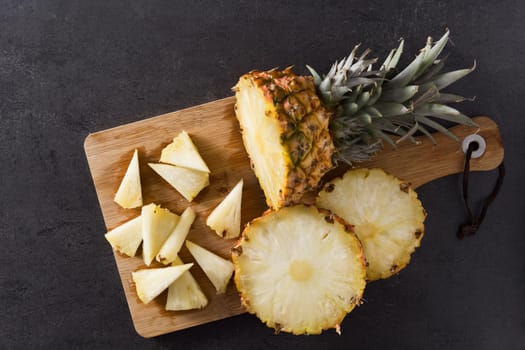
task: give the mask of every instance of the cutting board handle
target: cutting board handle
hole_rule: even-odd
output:
[[[472,118],[479,125],[479,129],[461,125],[450,129],[459,139],[459,143],[440,133],[433,134],[438,144],[434,145],[426,136],[415,137],[420,143],[416,145],[406,141],[394,149],[388,146],[377,156],[370,161],[359,164],[359,167],[379,167],[396,176],[411,182],[413,189],[442,177],[462,172],[464,167],[465,157],[461,146],[464,138],[472,134],[477,134],[483,137],[486,143],[486,150],[482,156],[470,161],[470,171],[485,171],[497,168],[504,159],[504,150],[497,124],[491,118],[484,116]]]

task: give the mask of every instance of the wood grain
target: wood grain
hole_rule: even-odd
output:
[[[234,240],[222,240],[205,225],[206,217],[240,178],[244,178],[242,226],[266,210],[264,196],[250,167],[250,163],[243,147],[240,133],[233,109],[234,97],[224,99],[91,134],[86,138],[84,147],[100,205],[107,229],[111,229],[140,214],[140,209],[126,210],[114,203],[113,197],[124,174],[134,149],[138,149],[142,182],[144,204],[154,202],[179,214],[190,204],[195,210],[198,216],[187,238],[228,259]],[[131,280],[131,272],[144,267],[141,256],[131,258],[115,253],[115,259],[136,331],[143,337],[151,337],[244,313],[239,297],[232,282],[225,294],[217,295],[211,283],[196,263],[191,270],[209,300],[208,306],[201,310],[181,312],[168,312],[164,310],[166,292],[149,304],[144,306],[138,298]],[[418,146],[403,144],[396,150],[386,148],[375,160],[359,165],[381,167],[393,174],[410,181],[416,187],[437,178],[462,171],[464,157],[459,144],[441,135],[434,135],[439,143],[436,147],[424,138]],[[149,168],[146,163],[159,161],[161,150],[183,129],[189,133],[211,171],[210,186],[203,190],[192,203],[188,202]],[[488,170],[497,167],[503,158],[503,148],[497,125],[487,117],[477,117],[480,128],[477,132],[487,140],[487,150],[484,156],[472,161],[472,170]],[[461,138],[477,130],[460,126],[452,129]],[[184,246],[180,255],[184,262],[194,261]],[[103,239],[103,231],[97,239]]]

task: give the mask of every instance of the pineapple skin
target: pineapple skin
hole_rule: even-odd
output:
[[[283,178],[276,181],[269,181],[270,185],[265,185],[261,178],[254,154],[250,154],[250,148],[246,148],[252,162],[252,166],[264,192],[268,206],[275,209],[294,204],[299,202],[304,193],[316,189],[323,175],[334,167],[333,158],[335,149],[329,129],[329,123],[333,113],[323,106],[316,92],[312,76],[296,76],[290,67],[283,70],[253,71],[241,76],[239,82],[235,87],[237,102],[235,109],[241,128],[245,146],[247,146],[247,139],[253,135],[246,135],[244,124],[244,118],[254,118],[254,116],[241,115],[239,105],[241,96],[240,91],[246,83],[257,88],[261,92],[264,99],[266,122],[277,122],[280,136],[281,157],[286,167]],[[273,140],[263,140],[269,143]],[[264,153],[260,157],[265,158]]]
[[[354,301],[345,307],[345,313],[341,314],[330,326],[325,325],[320,329],[289,329],[287,325],[280,324],[272,320],[264,319],[259,318],[267,326],[274,329],[276,334],[282,331],[297,335],[308,335],[319,334],[324,331],[333,327],[339,335],[341,334],[340,325],[348,313],[350,313],[357,306],[363,305],[362,298],[366,285],[366,266],[368,265],[364,251],[361,243],[354,231],[354,227],[342,218],[329,210],[310,205],[303,204],[299,204],[280,209],[284,211],[299,209],[300,210],[317,213],[323,220],[332,225],[340,225],[349,236],[353,247],[357,247],[356,261],[358,261],[360,266],[360,270],[359,274],[355,276],[355,280],[361,281],[357,291],[358,296]],[[253,233],[253,227],[260,225],[264,225],[264,222],[270,219],[277,211],[269,209],[260,216],[248,223],[235,246],[231,249],[232,261],[235,267],[234,282],[236,287],[239,292],[242,305],[246,308],[249,313],[254,314],[259,317],[251,306],[250,300],[244,292],[244,285],[241,277],[245,273],[239,262],[239,258],[243,253],[243,243],[249,242]]]

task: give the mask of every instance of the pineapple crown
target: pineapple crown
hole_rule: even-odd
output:
[[[416,141],[413,135],[417,132],[424,134],[435,144],[436,142],[428,128],[441,132],[457,141],[457,137],[435,119],[476,127],[476,122],[447,104],[467,100],[461,96],[440,91],[475,70],[475,61],[472,68],[446,72],[442,72],[447,57],[438,58],[450,38],[448,29],[436,43],[429,36],[425,46],[412,61],[402,71],[397,68],[403,50],[404,42],[401,38],[398,48],[392,49],[378,70],[373,70],[373,65],[377,62],[377,58],[366,58],[372,52],[368,49],[358,56],[359,45],[355,46],[351,53],[340,61],[333,64],[329,72],[321,77],[313,68],[307,66],[313,77],[315,86],[323,104],[335,110],[331,121],[330,128],[337,151],[335,160],[349,163],[363,161],[368,159],[377,153],[385,141],[396,149],[396,144],[407,140]],[[392,135],[398,136],[394,141]]]

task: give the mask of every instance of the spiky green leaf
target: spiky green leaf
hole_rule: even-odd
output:
[[[416,116],[416,120],[421,123],[426,125],[438,131],[451,138],[457,142],[459,142],[459,140],[456,135],[455,135],[450,131],[449,130],[438,123],[433,121],[426,117],[422,116]]]
[[[410,112],[410,109],[409,109],[402,104],[401,103],[389,102],[378,102],[373,106],[385,117],[389,117],[394,116],[403,115]]]
[[[408,100],[414,96],[418,92],[419,88],[417,85],[410,85],[408,86],[402,87],[383,91],[381,97],[382,101],[402,103]]]
[[[418,130],[430,139],[430,140],[435,146],[437,143],[437,142],[434,137],[433,137],[431,133],[427,132],[429,131],[421,125],[418,124]]]
[[[476,66],[476,62],[474,62],[473,67],[467,69],[463,69],[445,73],[437,76],[433,79],[433,83],[436,85],[439,90],[441,90],[447,87],[458,80],[475,70]]]
[[[412,79],[419,70],[424,58],[424,56],[420,53],[410,64],[393,78],[385,83],[385,86],[388,86],[389,89],[399,88],[407,85]]]
[[[320,83],[321,85],[322,80],[320,76],[311,66],[307,65],[306,66],[307,68],[311,74],[314,80],[314,83],[317,87]]]
[[[435,103],[429,103],[418,106],[414,110],[413,114],[420,116],[430,116],[449,121],[456,123],[474,127],[478,127],[478,125],[470,118],[461,113],[457,110],[449,106],[441,104]]]
[[[419,70],[413,78],[416,79],[427,70],[427,68],[431,66],[435,61],[446,45],[448,41],[449,35],[449,30],[447,30],[443,36],[429,49],[427,50]]]

